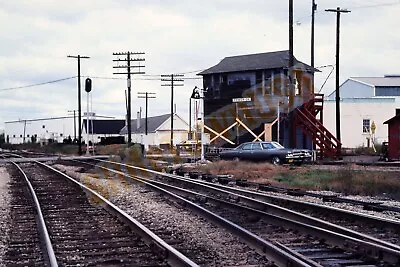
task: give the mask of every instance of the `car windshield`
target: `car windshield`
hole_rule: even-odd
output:
[[[234,148],[234,150],[238,150],[242,149],[243,145],[243,144],[240,145]]]
[[[277,148],[284,148],[284,146],[283,146],[277,142],[271,142],[271,145],[272,143],[274,147]]]

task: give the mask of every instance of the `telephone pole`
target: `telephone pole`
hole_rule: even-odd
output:
[[[339,89],[340,83],[339,85],[340,80],[339,77],[340,73],[339,69],[340,69],[339,65],[340,51],[340,14],[343,13],[348,13],[352,12],[346,9],[340,9],[340,7],[335,8],[337,9],[327,9],[324,11],[329,12],[336,12],[337,17],[336,28],[336,89],[335,93],[336,111],[336,137],[339,141],[340,143],[341,139],[340,118],[340,94]]]
[[[312,14],[311,31],[311,67],[315,68],[314,67],[315,51],[315,12],[317,9],[317,5],[315,2],[315,0],[312,0]]]
[[[183,81],[185,81],[181,78],[179,78],[185,76],[182,74],[171,74],[169,75],[161,75],[161,81],[170,82],[169,84],[162,84],[162,86],[170,86],[171,88],[171,139],[170,141],[171,151],[173,147],[173,127],[174,107],[174,86],[183,86]]]
[[[131,58],[132,55],[140,56],[146,54],[143,52],[128,52],[130,51],[126,52],[113,53],[114,56],[126,56],[126,58],[122,59],[117,59],[113,60],[113,62],[117,62],[117,66],[113,66],[114,69],[126,69],[126,72],[115,72],[112,74],[122,74],[127,75],[127,82],[128,94],[127,117],[128,139],[128,146],[130,146],[131,142],[131,75],[138,74],[145,74],[145,72],[143,72],[139,69],[146,67],[140,65],[140,61],[141,62],[146,60],[143,58]],[[138,72],[133,72],[132,73],[131,68],[138,68]],[[139,64],[137,65],[131,65],[131,62],[139,62]],[[122,62],[127,65],[119,65],[120,62]]]
[[[146,103],[145,104],[145,135],[149,134],[148,133],[148,99],[151,98],[156,98],[155,93],[147,92],[138,92],[138,98],[145,98]]]
[[[73,112],[74,120],[74,141],[77,140],[76,137],[76,111],[78,110],[68,110],[69,113],[71,113]],[[68,114],[70,115],[72,114]]]
[[[81,137],[82,133],[81,116],[81,81],[80,76],[81,78],[80,71],[80,59],[87,59],[91,58],[87,56],[83,56],[79,55],[75,56],[68,55],[67,57],[69,58],[73,58],[77,59],[78,65],[78,128],[79,126],[78,133],[79,133],[78,138],[78,154],[81,155],[82,155],[82,146]]]
[[[294,49],[293,38],[294,40],[293,33],[293,0],[289,0],[289,62],[288,66],[289,86],[289,93],[288,91],[289,98],[289,102],[294,101],[294,98],[291,96],[294,96]],[[289,147],[294,147],[295,140],[293,135],[294,127],[292,123],[290,123],[288,128],[289,132]],[[293,115],[290,115],[291,120]]]

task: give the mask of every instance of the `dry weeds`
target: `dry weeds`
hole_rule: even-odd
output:
[[[239,161],[226,161],[222,160],[201,166],[200,169],[202,172],[217,175],[232,175],[236,178],[241,179],[245,179],[251,181],[268,184],[280,184],[273,179],[279,174],[288,168],[281,166],[275,166],[269,163],[255,163]]]
[[[396,199],[400,199],[400,172],[388,172],[365,168],[361,170],[358,165],[351,164],[340,167],[342,168],[322,169],[317,169],[313,168],[309,165],[305,165],[300,167],[286,166],[275,166],[269,163],[259,163],[227,161],[219,161],[198,167],[201,172],[217,175],[232,175],[238,179],[244,179],[255,182],[291,188],[298,188],[308,190],[329,190],[346,194],[354,194],[374,196],[389,196]]]

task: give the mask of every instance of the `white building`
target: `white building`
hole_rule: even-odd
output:
[[[382,123],[397,114],[400,110],[400,75],[386,75],[383,77],[352,77],[345,81],[340,87],[340,96],[341,140],[343,147],[350,148],[356,148],[362,146],[371,146],[372,139],[376,145],[388,140],[388,128]],[[324,125],[328,130],[334,134],[336,133],[336,115],[335,90],[324,100],[323,121]],[[372,132],[375,125],[375,133]]]
[[[21,120],[5,122],[5,136],[6,142],[13,144],[29,143],[33,141],[38,142],[43,141],[47,142],[50,140],[56,142],[63,142],[64,139],[69,137],[74,138],[74,117],[66,116],[68,117],[43,118],[39,119]]]
[[[138,112],[138,119],[132,120],[131,124],[132,138],[132,142],[144,144],[147,149],[150,146],[158,146],[162,144],[170,144],[171,134],[171,118],[170,114],[160,115],[161,116],[148,117],[147,126],[148,124],[147,132],[147,136],[145,133],[145,118],[141,118]],[[183,142],[188,140],[188,133],[189,127],[188,123],[175,113],[174,115],[173,120],[173,141],[174,145],[183,143]],[[126,125],[120,132],[121,135],[125,135],[127,141],[127,135],[128,133]]]

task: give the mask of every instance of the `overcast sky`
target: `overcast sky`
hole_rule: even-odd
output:
[[[77,109],[77,79],[72,79],[46,85],[14,90],[3,90],[12,87],[23,86],[65,78],[77,75],[77,61],[66,56],[79,54],[92,57],[81,61],[81,72],[83,76],[102,77],[93,79],[93,109],[97,114],[123,118],[125,112],[124,93],[126,82],[124,75],[113,75],[113,53],[126,51],[145,52],[145,74],[157,76],[135,76],[132,85],[132,117],[144,103],[144,99],[137,99],[137,91],[147,91],[157,93],[157,99],[150,99],[149,116],[168,113],[170,109],[170,87],[161,87],[160,74],[185,73],[186,78],[195,78],[198,71],[211,67],[227,56],[258,53],[288,49],[288,1],[256,0],[161,0],[74,0],[68,1],[46,0],[15,0],[2,2],[0,6],[0,59],[0,129],[4,128],[4,121],[61,116],[67,115],[67,110]],[[352,76],[382,76],[386,74],[399,74],[400,46],[399,28],[400,0],[316,0],[318,7],[316,18],[316,67],[335,63],[335,14],[325,12],[325,8],[349,8],[351,13],[342,15],[341,26],[341,82]],[[310,64],[311,0],[295,0],[294,13],[294,51],[297,59]],[[193,87],[202,85],[201,79],[189,79],[175,90],[175,101],[178,113],[187,118],[189,97]],[[331,69],[323,68],[321,73],[316,74],[316,86],[318,92]],[[323,89],[325,93],[331,92],[335,86],[334,72]]]

